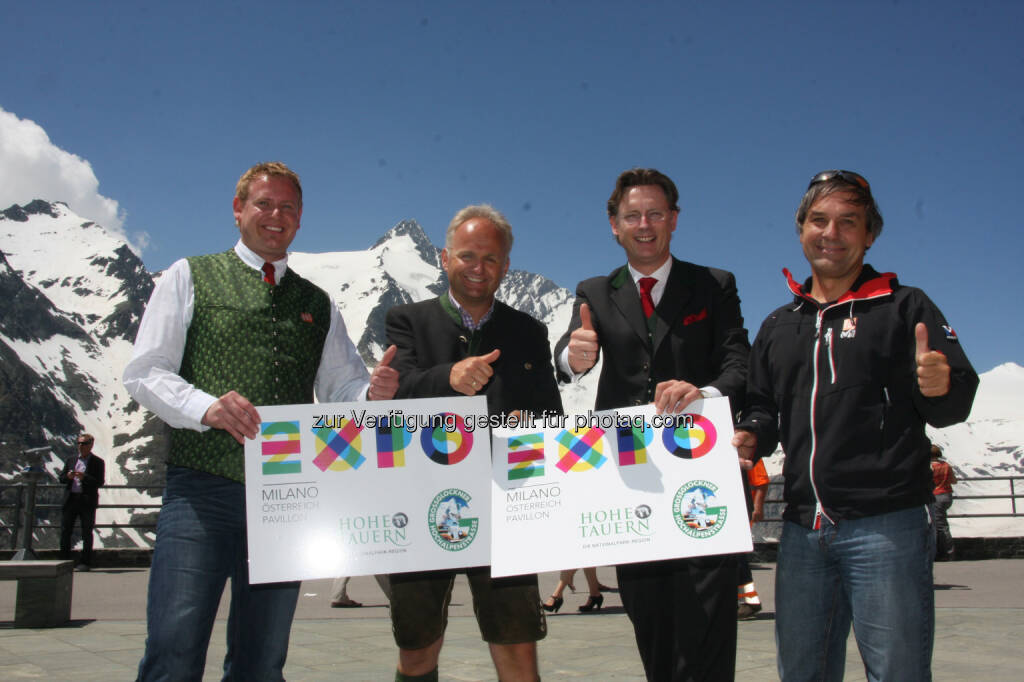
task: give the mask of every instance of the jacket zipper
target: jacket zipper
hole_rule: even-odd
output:
[[[815,340],[812,361],[814,370],[813,371],[812,387],[810,401],[811,451],[809,461],[809,468],[810,480],[816,503],[814,519],[812,529],[820,529],[821,518],[824,514],[827,518],[820,500],[815,480],[815,470],[814,465],[817,452],[816,415],[816,400],[818,388],[819,362],[819,351],[821,344],[821,328],[823,320],[824,309],[819,309],[816,315],[815,326]]]
[[[883,387],[882,391],[883,395],[884,403],[881,420],[880,421],[880,431],[884,431],[884,427],[886,414],[891,405],[889,393],[887,387]]]
[[[836,384],[836,376],[834,360],[833,345],[833,337],[834,331],[832,327],[828,327],[825,334],[825,338],[828,356],[830,372],[831,374],[831,384]]]

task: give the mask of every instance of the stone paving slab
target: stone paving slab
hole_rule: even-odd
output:
[[[144,629],[142,621],[117,623],[96,621],[83,628],[55,628],[20,636],[0,627],[0,679],[91,680],[134,679],[140,648],[91,651],[85,646],[97,638],[117,638]],[[285,676],[291,680],[393,680],[395,655],[387,619],[296,620]],[[933,667],[935,680],[1019,680],[1021,676],[1020,636],[1024,631],[1024,609],[940,609],[937,614],[937,636]],[[629,622],[623,614],[605,614],[590,617],[570,616],[551,619],[549,637],[539,645],[542,676],[549,681],[578,679],[640,681],[644,679],[633,641],[622,636],[629,631]],[[479,638],[474,618],[463,616],[451,618],[441,659],[441,680],[494,680],[494,674],[485,644]],[[740,623],[737,679],[755,682],[776,680],[772,623],[771,617]],[[206,667],[205,680],[218,680],[223,653],[224,621],[216,622]],[[847,679],[856,682],[865,679],[852,636],[848,645]],[[48,651],[22,645],[40,637],[55,645]],[[304,641],[327,634],[335,643],[309,646]]]
[[[14,594],[0,582],[0,680],[133,680],[145,637],[146,569],[111,570],[77,574],[71,624],[59,628],[27,629],[13,627]],[[1019,587],[1024,559],[936,564],[937,631],[933,667],[935,680],[1022,680],[1021,640],[1024,635],[1024,597]],[[371,577],[357,577],[350,584],[350,594],[367,605],[357,609],[331,609],[328,602],[331,580],[305,582],[292,632],[286,675],[289,680],[393,680],[396,655],[383,596]],[[539,644],[540,670],[545,680],[644,680],[631,629],[616,592],[609,592],[601,613],[579,615],[575,610],[586,595],[568,593],[561,612],[548,618],[549,636]],[[494,680],[494,672],[485,643],[480,640],[464,578],[457,581],[440,669],[442,681]],[[740,622],[736,680],[756,682],[775,679],[773,565],[755,566],[755,576],[766,607],[756,620]],[[224,650],[225,607],[214,626],[204,679],[218,681]],[[848,644],[847,680],[857,682],[865,679],[852,636]],[[541,574],[542,592],[549,592],[558,578],[555,573]],[[603,567],[598,573],[603,583],[614,585],[614,571]]]

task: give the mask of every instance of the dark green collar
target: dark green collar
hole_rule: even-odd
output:
[[[453,305],[446,291],[439,296],[438,299],[441,306],[445,311],[459,327],[463,327],[463,323],[460,311]]]
[[[625,285],[627,281],[631,281],[631,277],[628,265],[624,265],[617,271],[613,274],[610,280],[610,286],[615,289],[618,289]]]

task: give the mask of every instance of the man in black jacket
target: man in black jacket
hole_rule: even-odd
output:
[[[493,298],[508,268],[513,235],[506,219],[490,205],[466,206],[451,220],[441,256],[450,289],[436,298],[389,309],[386,321],[388,343],[398,347],[392,365],[400,374],[397,399],[484,394],[490,415],[561,414],[561,403],[553,370],[545,326],[533,318]],[[491,579],[489,566],[466,569],[483,638],[488,642],[499,680],[538,680],[536,642],[547,634],[535,574]],[[395,639],[400,649],[397,680],[437,680],[437,663],[443,639],[454,571],[432,571],[391,575],[391,613]]]
[[[99,499],[98,488],[103,486],[105,481],[105,462],[93,453],[94,436],[84,433],[77,438],[78,455],[67,459],[59,476],[59,480],[66,486],[62,510],[62,525],[60,543],[60,556],[65,559],[70,558],[71,538],[75,520],[80,518],[83,549],[76,570],[89,571],[91,566],[95,517]]]
[[[621,173],[606,206],[612,233],[625,252],[628,263],[608,275],[585,280],[578,285],[572,320],[555,350],[560,380],[572,381],[593,369],[600,353],[604,353],[595,404],[599,410],[654,403],[662,412],[678,412],[698,398],[728,396],[734,413],[741,408],[749,349],[733,274],[672,258],[670,247],[679,212],[677,188],[670,178],[654,169],[636,168]],[[726,555],[618,565],[617,574],[623,604],[630,618],[647,677],[651,680],[732,680],[735,673],[736,635],[735,556]]]
[[[773,451],[780,439],[784,451],[785,507],[776,581],[776,625],[779,676],[784,680],[841,680],[845,665],[845,647],[851,624],[870,680],[929,680],[934,630],[932,567],[935,540],[928,509],[932,496],[926,423],[938,428],[965,420],[970,411],[978,382],[952,328],[922,290],[900,285],[893,273],[880,274],[863,262],[865,253],[882,231],[882,219],[867,180],[851,171],[832,170],[819,173],[811,181],[796,215],[798,235],[812,275],[801,287],[784,269],[794,299],[765,319],[752,348],[746,408],[734,441],[743,460],[751,461]]]

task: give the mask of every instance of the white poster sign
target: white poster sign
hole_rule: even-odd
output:
[[[493,429],[492,574],[498,576],[694,556],[751,551],[752,546],[737,452],[731,445],[733,432],[730,408],[726,397],[695,402],[668,424],[649,406],[569,416],[556,423],[538,421],[544,428]]]
[[[488,564],[490,545],[490,447],[486,399],[480,396],[410,400],[257,407],[262,421],[258,437],[245,443],[246,494],[250,582],[257,583],[462,567]]]

